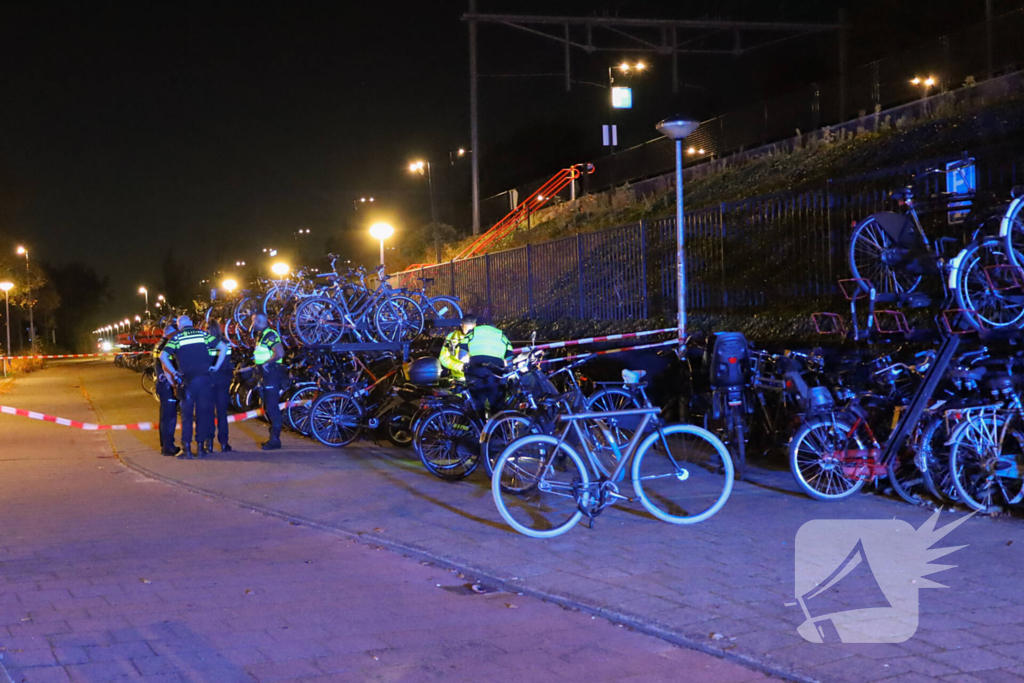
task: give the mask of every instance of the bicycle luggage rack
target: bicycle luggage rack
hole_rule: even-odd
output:
[[[999,264],[984,267],[983,272],[988,286],[994,291],[1006,291],[1016,289],[1024,289],[1024,271],[1018,266],[1010,264]],[[996,280],[993,279],[993,275],[997,276],[1001,272],[1008,272],[1010,277],[1010,283],[1002,286],[998,285]]]
[[[818,312],[811,315],[812,322],[818,334],[827,335],[838,334],[836,335],[845,336],[847,332],[845,322],[842,316],[838,314],[829,312]]]
[[[960,325],[965,322],[962,317],[970,311],[963,309],[948,309],[942,311],[941,318],[942,324],[948,334],[953,335],[961,335],[973,333],[979,331],[968,325]]]
[[[838,283],[843,294],[847,300],[852,301],[868,297],[870,292],[875,291],[875,287],[869,279],[863,278],[853,278],[849,279],[840,279]],[[861,288],[860,283],[867,283],[867,291]]]
[[[909,334],[913,332],[904,314],[900,311],[887,309],[874,311],[874,321],[876,330],[880,334]]]

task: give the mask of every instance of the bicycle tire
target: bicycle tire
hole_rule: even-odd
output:
[[[320,389],[314,385],[300,387],[293,392],[289,398],[285,413],[286,420],[291,429],[304,436],[311,436],[310,416],[312,404],[320,394]]]
[[[435,320],[461,320],[463,316],[463,312],[459,303],[457,297],[447,296],[440,296],[436,297],[426,297],[429,308]]]
[[[1011,266],[1019,255],[1012,260],[1006,252],[1004,239],[989,237],[977,241],[964,248],[956,258],[953,275],[957,305],[964,312],[963,316],[974,329],[1019,327],[1024,315],[1024,298],[1019,294],[1010,295],[1000,293],[1017,288],[1017,275],[1009,268],[1000,270],[999,266]]]
[[[1004,248],[1016,267],[1024,267],[1024,258],[1020,258],[1024,250],[1024,208],[1024,196],[1020,196],[1011,201],[1000,223],[1000,236],[1004,241]]]
[[[917,457],[924,461],[925,466],[922,470],[923,483],[931,496],[940,502],[959,502],[959,495],[956,491],[949,468],[949,456],[946,444],[949,440],[950,434],[946,427],[946,420],[936,415],[926,427],[919,442]]]
[[[424,328],[424,317],[422,309],[412,298],[402,295],[394,295],[380,301],[373,312],[373,323],[382,340],[395,343],[400,342],[411,341],[420,335]]]
[[[906,503],[918,506],[924,505],[925,501],[920,494],[925,487],[923,474],[916,464],[914,457],[896,455],[887,466],[887,478],[894,492]]]
[[[529,537],[542,539],[555,537],[567,532],[584,517],[581,509],[589,506],[589,494],[585,488],[590,482],[589,472],[579,454],[565,442],[548,435],[529,435],[515,441],[504,450],[495,465],[491,486],[492,495],[500,515],[513,529]],[[523,509],[529,522],[545,528],[534,528],[520,521],[512,511]],[[550,481],[545,485],[546,475],[554,475],[560,467],[561,482]],[[526,452],[535,446],[540,455]],[[545,452],[545,446],[550,450],[550,454]],[[550,522],[548,516],[556,518]],[[556,494],[553,489],[561,491]]]
[[[492,416],[485,425],[480,437],[481,449],[485,471],[489,478],[493,476],[495,464],[503,451],[515,440],[528,433],[538,433],[529,431],[534,424],[532,420],[523,413],[516,411],[502,411]]]
[[[637,448],[631,468],[634,490],[645,509],[660,520],[675,524],[692,524],[706,520],[722,509],[731,495],[735,475],[731,455],[722,442],[710,432],[694,425],[672,424],[660,428],[645,438]],[[682,487],[672,486],[672,494],[667,493],[669,487],[659,483],[671,484],[673,480],[677,482],[688,482],[684,495],[697,501],[708,501],[707,507],[693,514],[689,514],[690,504],[680,505],[675,499]],[[654,459],[656,445],[664,449],[661,459]],[[693,443],[703,443],[698,449],[687,446],[691,438]],[[681,462],[690,462],[691,468],[682,467]],[[680,438],[668,442],[672,435]]]
[[[881,225],[880,217],[884,215],[889,220],[905,219],[910,225],[904,227],[908,239],[914,241],[920,241],[916,228],[905,216],[888,212],[882,212],[878,214],[872,214],[858,222],[851,235],[848,257],[850,268],[860,290],[865,294],[869,294],[870,288],[864,280],[869,281],[879,293],[908,293],[914,291],[921,281],[922,276],[906,273],[901,273],[887,264],[883,258],[883,254],[900,246],[897,242]],[[888,218],[895,216],[899,219]]]
[[[985,513],[1002,504],[1011,505],[1019,504],[1024,497],[1024,435],[1020,429],[1006,430],[1008,417],[1004,414],[984,413],[972,417],[955,433],[950,448],[949,461],[954,485],[962,503],[974,510]],[[1005,442],[996,444],[989,436],[999,434],[1011,438],[1007,431],[1012,431],[1012,437],[1016,442],[1016,448],[1009,461],[1005,456]],[[1001,462],[1009,466],[1001,470],[1011,476],[998,476]],[[985,424],[981,422],[991,422],[991,426]]]
[[[338,391],[324,393],[312,404],[309,417],[311,433],[323,445],[336,448],[348,445],[359,437],[363,429],[363,408],[349,392]]]
[[[425,468],[434,476],[449,481],[456,481],[466,478],[475,471],[480,462],[479,441],[480,428],[461,408],[445,407],[434,411],[421,422],[415,436],[416,450]]]
[[[746,464],[745,460],[746,450],[746,444],[745,425],[743,417],[742,408],[734,408],[733,423],[734,421],[733,434],[735,453],[735,459],[734,466],[736,474],[735,478],[740,481],[745,481],[745,476]]]
[[[824,465],[820,464],[824,456],[816,456],[813,449],[826,448],[829,453],[838,452],[837,434],[848,434],[853,425],[844,417],[827,417],[810,420],[800,427],[791,439],[789,450],[790,469],[801,490],[813,499],[824,501],[832,501],[844,499],[858,492],[865,485],[865,480],[861,479],[855,481],[843,476],[840,465],[834,461],[834,457],[829,457]],[[858,448],[863,449],[864,445],[856,434]],[[815,475],[811,468],[816,466],[820,474]],[[815,485],[827,487],[824,492]],[[801,459],[801,452],[807,454]],[[810,439],[817,443],[809,443]]]
[[[141,382],[142,388],[146,393],[151,395],[155,394],[156,382],[156,372],[150,368],[142,373]]]
[[[344,315],[340,306],[335,302],[327,297],[306,297],[296,306],[290,323],[290,327],[296,338],[303,345],[311,346],[335,344],[342,339],[345,329]]]

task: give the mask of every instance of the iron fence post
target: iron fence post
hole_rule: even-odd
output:
[[[642,219],[639,223],[640,251],[641,298],[641,318],[646,320],[649,316],[647,269],[647,256],[646,221]]]
[[[450,276],[451,296],[456,296],[456,289],[455,274],[454,259],[450,261]]]
[[[534,302],[532,282],[532,274],[531,251],[530,244],[526,244],[526,263],[527,281],[526,281],[528,305],[528,316],[533,319],[534,316]]]
[[[484,254],[486,303],[489,318],[493,319],[491,292],[491,284],[490,263],[489,254]]]
[[[576,236],[577,246],[578,276],[578,283],[579,317],[580,321],[584,319],[584,291],[585,287],[584,282],[583,249],[582,237],[578,232]]]

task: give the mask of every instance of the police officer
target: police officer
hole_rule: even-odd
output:
[[[253,335],[257,342],[254,352],[254,361],[261,371],[261,398],[266,416],[270,422],[269,439],[262,444],[262,451],[281,449],[280,433],[282,428],[282,419],[279,403],[280,395],[285,379],[285,375],[283,367],[284,347],[279,334],[269,326],[269,321],[266,315],[256,313],[253,317]]]
[[[449,370],[451,379],[455,381],[465,381],[464,369],[468,355],[462,352],[460,347],[464,339],[473,329],[477,323],[476,316],[467,315],[462,318],[461,327],[453,331],[446,336],[439,357],[440,365]]]
[[[178,406],[173,378],[164,369],[161,362],[161,355],[166,345],[170,339],[177,331],[173,325],[169,325],[163,329],[163,334],[153,352],[154,360],[154,371],[157,375],[156,392],[160,402],[159,419],[159,430],[161,453],[165,456],[175,456],[180,452],[180,448],[176,447],[174,434],[177,420]]]
[[[229,452],[233,450],[229,443],[228,410],[230,399],[230,386],[233,379],[233,365],[230,350],[225,356],[219,370],[212,372],[213,403],[215,410],[217,439],[222,452]],[[221,343],[228,344],[219,321],[213,320],[208,327],[208,332],[213,339],[208,344],[208,349],[211,359],[211,363],[216,363],[215,359],[219,354],[219,347]],[[213,451],[213,441],[212,436],[207,442],[206,451]]]
[[[167,343],[160,357],[166,371],[180,379],[183,386],[179,394],[182,422],[182,452],[177,457],[182,458],[202,457],[206,455],[206,441],[213,438],[213,401],[210,356],[208,349],[212,337],[206,333],[193,327],[190,318],[184,315],[177,320],[179,331]],[[227,347],[225,343],[219,341],[217,358],[212,371],[218,371],[223,362]],[[194,421],[198,447],[195,457],[191,450]],[[172,358],[177,367],[176,371],[171,365]]]
[[[468,353],[469,359],[465,367],[465,374],[476,409],[481,416],[485,416],[488,410],[495,411],[501,399],[501,389],[499,374],[505,366],[506,359],[512,355],[512,345],[501,330],[491,325],[475,325],[464,338],[460,346],[461,350]]]

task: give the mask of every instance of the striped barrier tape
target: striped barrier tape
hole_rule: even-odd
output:
[[[74,428],[93,431],[99,430],[120,431],[149,431],[159,428],[157,423],[147,422],[117,425],[103,425],[84,422],[58,417],[12,407],[0,405],[0,414],[5,414],[43,421]],[[229,424],[255,418],[264,414],[264,409],[257,409],[243,413],[231,415],[226,419]],[[297,405],[306,401],[298,402],[283,402],[279,404],[279,408],[284,409],[292,405]],[[180,430],[180,421],[175,428]]]
[[[528,346],[512,350],[517,353],[526,349],[539,350],[561,348],[569,346],[581,345],[634,338],[671,332],[676,332],[676,327],[663,329],[643,331],[586,338],[575,340],[571,340],[537,345],[532,347]]]
[[[678,340],[673,339],[667,341],[621,348],[605,350],[572,356],[561,357],[542,360],[541,363],[550,363],[588,358],[596,356],[632,350],[638,350],[669,346],[678,344]]]
[[[90,354],[71,354],[49,355],[6,356],[0,356],[0,359],[12,360],[19,359],[53,359],[74,358],[101,357],[123,355],[137,355],[151,353],[147,351],[137,351],[135,352],[109,352]]]

